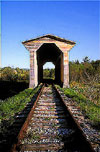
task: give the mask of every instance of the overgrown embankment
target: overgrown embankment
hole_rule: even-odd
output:
[[[74,81],[70,83],[70,87],[75,91],[78,93],[80,93],[88,99],[92,101],[92,102],[98,106],[100,106],[100,83],[92,83],[94,82],[83,84],[85,83],[78,83]]]
[[[15,116],[24,109],[27,104],[28,103],[29,103],[39,90],[41,87],[41,85],[36,88],[34,89],[26,89],[18,94],[10,98],[4,100],[0,100],[0,127],[1,125],[0,131],[1,133],[5,132],[8,127],[13,124],[14,120],[15,120]]]
[[[88,117],[92,125],[98,127],[100,130],[100,105],[94,103],[90,100],[86,96],[79,92],[74,90],[74,88],[61,88],[58,86],[57,86],[60,90],[64,92],[64,94],[70,98],[74,99],[72,100],[76,102],[77,106],[79,106],[82,111],[85,115],[87,117]]]

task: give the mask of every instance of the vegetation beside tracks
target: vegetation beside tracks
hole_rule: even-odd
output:
[[[4,100],[5,99],[9,97],[13,96],[17,94],[21,91],[26,90],[24,89],[28,88],[29,84],[29,71],[28,69],[24,69],[9,67],[3,67],[5,68],[0,68],[0,99]]]
[[[91,123],[91,125],[92,125],[98,128],[99,130],[100,128],[100,105],[96,104],[87,97],[82,93],[78,92],[76,89],[72,88],[60,88],[59,86],[55,86],[58,88],[62,91],[63,91],[66,96],[70,98],[72,98],[73,102],[74,100],[75,102],[78,107],[80,107],[80,108],[87,118],[89,118],[89,119]]]
[[[41,87],[41,85],[40,85],[34,89],[26,89],[18,94],[12,97],[8,98],[4,100],[0,100],[0,124],[1,128],[0,129],[0,133],[1,133],[5,132],[10,125],[12,125],[15,119],[15,116],[22,111],[29,102],[31,102],[32,98],[34,97]]]
[[[76,103],[90,120],[92,125],[99,127],[100,130],[100,60],[95,60],[97,61],[92,60],[92,62],[87,56],[85,57],[84,57],[82,62],[79,62],[78,60],[70,62],[69,64],[70,68],[70,88],[62,89],[67,96],[73,99]]]
[[[77,61],[79,60],[69,62],[70,74],[70,89],[66,88],[67,89],[62,89],[66,95],[70,97],[74,100],[75,100],[77,104],[78,104],[88,117],[93,125],[99,125],[100,123],[100,60],[92,61],[87,57],[85,57],[82,62]],[[1,93],[0,95],[1,95],[4,97],[0,99],[5,99],[5,98],[13,95],[18,93],[16,87],[17,89],[17,83],[18,85],[18,92],[23,90],[28,87],[29,77],[29,70],[27,69],[22,69],[16,68],[6,67],[0,69],[0,78],[1,84],[4,83],[5,83],[4,88],[2,86],[4,85],[0,85]],[[51,78],[54,80],[55,70],[53,69],[44,69],[43,72],[43,76],[48,79]],[[10,85],[10,84],[15,84],[16,82],[16,85],[13,85],[14,87],[11,85],[11,89],[9,89]],[[21,88],[19,86],[23,86],[22,87],[22,90],[20,90]],[[4,102],[6,103],[5,101],[9,101],[8,100],[4,100]],[[7,93],[10,96],[6,96]],[[2,92],[4,90],[4,95]],[[8,106],[9,108],[9,103]]]
[[[91,101],[95,104],[100,107],[100,83],[94,83],[92,82],[84,84],[85,83],[78,83],[74,81],[70,83],[70,88],[71,88],[76,91],[76,92],[81,94]]]

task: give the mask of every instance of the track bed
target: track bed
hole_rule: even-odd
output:
[[[50,85],[46,87],[45,86],[37,102],[30,120],[28,126],[26,130],[24,130],[25,134],[24,134],[23,138],[19,138],[17,145],[16,144],[15,149],[11,150],[14,152],[46,152],[44,151],[53,152],[91,152],[93,151],[91,146],[87,141],[75,122],[72,118],[69,112],[59,96],[56,91],[55,88]]]

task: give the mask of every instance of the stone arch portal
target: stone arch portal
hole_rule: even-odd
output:
[[[37,38],[22,42],[26,48],[30,53],[30,82],[29,87],[32,88],[36,87],[39,83],[43,82],[43,65],[47,62],[53,62],[53,63],[55,66],[55,79],[54,83],[55,83],[63,87],[69,87],[69,59],[68,55],[69,51],[75,44],[75,42],[67,40],[64,39],[56,36],[50,35],[45,35]]]

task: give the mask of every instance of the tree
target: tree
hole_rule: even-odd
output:
[[[1,75],[0,73],[0,79],[6,81],[6,80],[9,81],[29,81],[29,70],[16,68],[16,69],[9,67],[5,67],[0,70],[1,72],[0,71]]]
[[[84,59],[83,57],[83,62],[86,63],[86,62],[90,62],[90,60],[88,56],[87,55]]]
[[[77,60],[76,59],[75,64],[79,64],[79,60]]]

